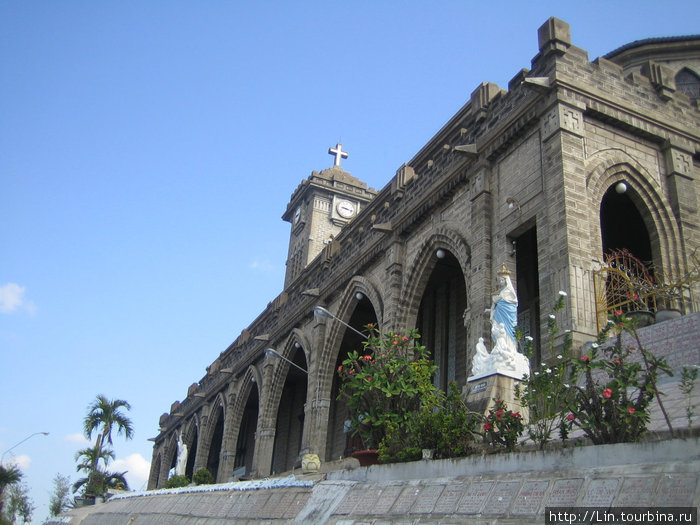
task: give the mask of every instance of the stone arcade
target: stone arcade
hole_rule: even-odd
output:
[[[530,67],[517,72],[505,90],[487,81],[476,87],[467,103],[412,159],[403,164],[385,187],[377,192],[343,170],[340,160],[348,154],[337,144],[333,168],[311,173],[294,192],[282,218],[292,225],[284,289],[209,367],[205,376],[188,388],[187,397],[160,418],[160,432],[155,438],[148,489],[163,487],[169,471],[178,465],[188,476],[206,466],[219,483],[237,477],[263,477],[293,469],[304,453],[317,453],[324,462],[347,455],[344,406],[336,400],[338,386],[334,370],[347,352],[360,346],[361,338],[337,319],[313,316],[318,304],[353,328],[376,322],[382,331],[418,327],[439,368],[435,384],[443,389],[453,379],[465,389],[479,338],[490,341],[489,308],[502,264],[509,270],[518,299],[517,317],[520,328],[535,339],[539,359],[547,359],[539,342],[559,289],[570,295],[564,321],[578,347],[598,332],[593,276],[607,251],[624,247],[672,277],[687,272],[691,253],[700,246],[698,162],[700,155],[698,97],[700,90],[700,36],[637,41],[592,62],[584,50],[572,45],[568,23],[551,18],[538,31],[539,50]],[[178,458],[178,438],[189,453]],[[623,181],[624,192],[613,191]]]

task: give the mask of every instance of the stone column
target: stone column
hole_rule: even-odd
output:
[[[307,395],[302,442],[302,454],[310,453],[318,455],[321,460],[325,460],[328,421],[330,410],[330,399],[321,395],[326,395],[323,391],[325,375],[321,368],[323,364],[321,358],[326,342],[326,320],[314,318],[312,342],[312,347],[309,353],[310,359],[308,364],[309,376]]]
[[[681,231],[682,243],[686,248],[685,252],[689,254],[700,245],[700,230],[698,226],[699,198],[696,192],[697,185],[693,175],[693,158],[689,148],[672,141],[666,146],[665,155],[669,195],[674,214],[679,222]],[[680,268],[683,272],[688,261],[675,261],[668,261],[668,266],[673,269]]]
[[[382,328],[383,332],[396,331],[406,327],[397,326],[405,316],[401,309],[402,276],[405,253],[405,247],[404,243],[396,240],[386,252],[385,259],[386,285],[382,291],[385,293],[384,301],[383,324]]]
[[[256,430],[256,441],[252,468],[256,477],[262,477],[269,476],[271,472],[273,458],[276,430],[275,425],[277,419],[266,411],[271,410],[267,399],[271,395],[275,364],[270,359],[266,358],[263,367],[263,383],[260,389],[260,401],[261,411],[259,415]]]
[[[467,361],[469,368],[476,343],[479,337],[490,338],[490,327],[488,317],[484,312],[489,306],[491,299],[492,253],[492,218],[493,206],[490,185],[491,170],[489,165],[484,165],[476,169],[470,180],[471,210],[470,227],[474,234],[471,240],[471,261],[472,273],[468,278],[470,289],[468,295],[474,303],[468,305],[470,318],[464,322],[470,325]]]

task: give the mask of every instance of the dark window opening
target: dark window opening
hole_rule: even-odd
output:
[[[533,338],[533,359],[536,365],[541,362],[540,303],[539,280],[539,272],[536,228],[534,226],[515,239],[516,273],[516,290],[518,298],[518,326],[524,337],[529,336]]]

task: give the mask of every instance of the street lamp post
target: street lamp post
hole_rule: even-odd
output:
[[[45,435],[49,435],[49,432],[37,432],[28,436],[5,451],[3,453],[1,457],[0,455],[0,465],[4,464],[3,463],[4,458],[6,454],[18,446],[28,440],[34,436],[41,434],[47,436]]]

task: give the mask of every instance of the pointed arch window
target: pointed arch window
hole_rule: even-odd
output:
[[[698,75],[688,68],[684,68],[678,72],[675,78],[676,88],[680,91],[684,93],[694,102],[700,97],[700,78]]]

